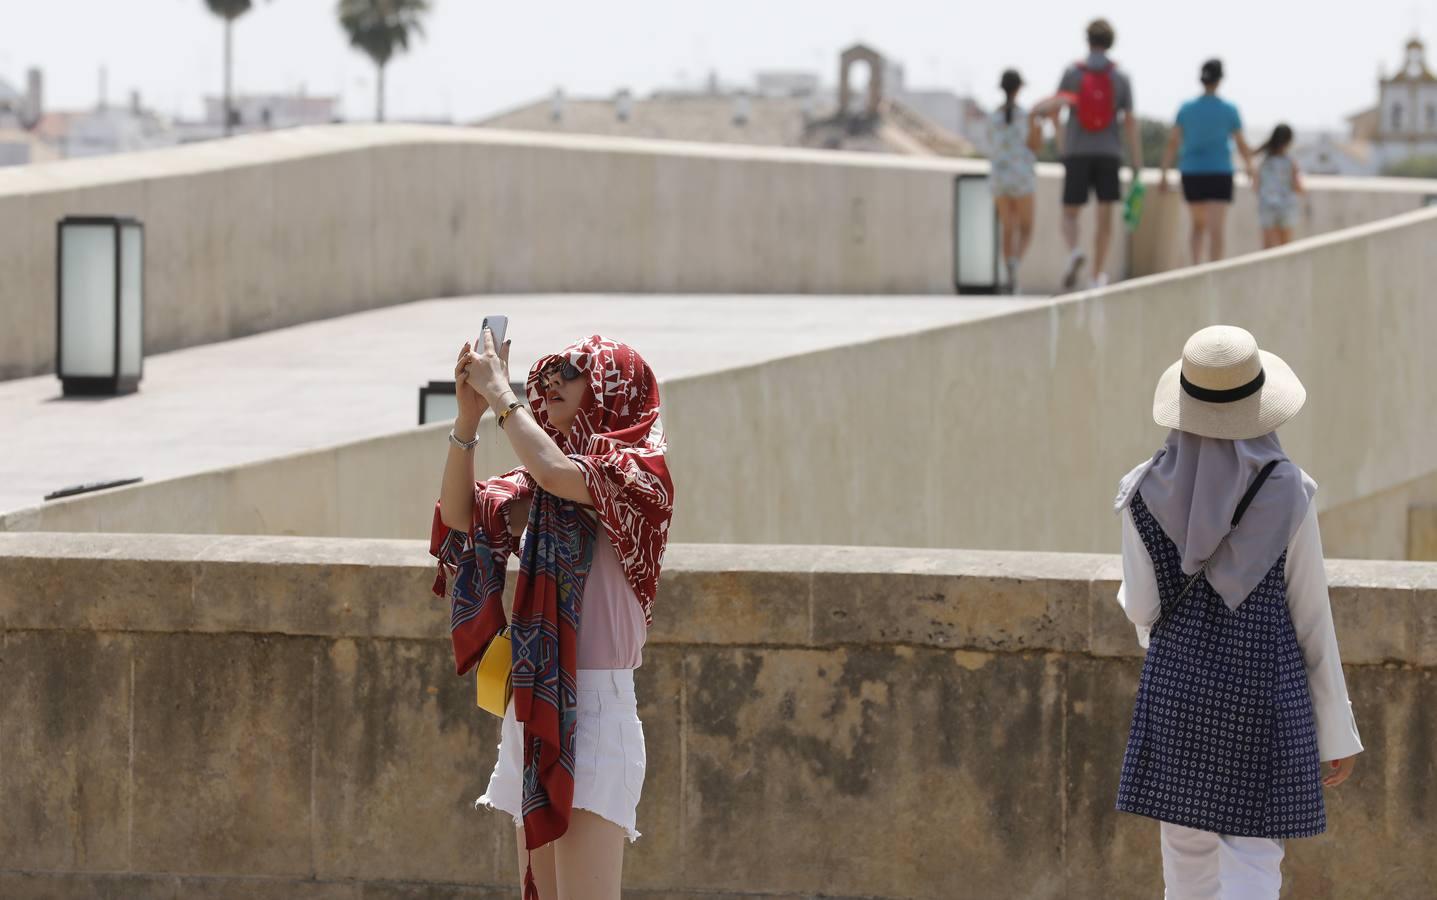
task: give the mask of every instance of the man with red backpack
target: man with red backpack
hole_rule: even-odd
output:
[[[1068,119],[1063,147],[1065,170],[1062,230],[1070,254],[1062,286],[1069,291],[1075,287],[1086,258],[1079,246],[1078,216],[1092,192],[1098,196],[1091,288],[1106,285],[1105,263],[1111,239],[1113,204],[1121,200],[1120,173],[1124,136],[1127,140],[1134,181],[1142,165],[1142,151],[1137,120],[1133,108],[1131,80],[1106,55],[1116,39],[1113,27],[1100,17],[1087,26],[1088,58],[1067,68],[1059,85],[1059,95],[1068,108]]]

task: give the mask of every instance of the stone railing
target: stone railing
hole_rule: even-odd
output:
[[[433,570],[417,542],[199,536],[0,534],[0,897],[191,896],[354,898],[513,896],[514,832],[501,815],[471,809],[491,768],[498,723],[472,707],[471,682],[453,677],[442,602],[427,593]],[[638,822],[645,836],[627,852],[625,895],[635,897],[1148,898],[1162,891],[1154,823],[1113,813],[1115,786],[1140,659],[1133,636],[1112,600],[1120,566],[1109,556],[850,548],[679,545],[671,549],[639,685],[650,762]],[[1330,834],[1289,844],[1286,874],[1294,898],[1425,898],[1437,877],[1433,711],[1437,705],[1437,564],[1330,562],[1329,571],[1348,678],[1367,749],[1350,784],[1329,793]]]
[[[1194,330],[1216,323],[1241,324],[1294,367],[1309,392],[1306,407],[1280,431],[1284,447],[1318,482],[1324,544],[1334,556],[1393,559],[1434,554],[1423,511],[1437,500],[1437,355],[1431,352],[1437,309],[1426,286],[1437,281],[1437,268],[1425,248],[1437,245],[1437,208],[1300,242],[1281,250],[1134,281],[1038,307],[664,382],[663,395],[671,465],[681,496],[673,526],[675,539],[687,542],[853,544],[1095,552],[1117,550],[1118,533],[1110,502],[1121,474],[1161,446],[1165,432],[1151,422],[1152,386]],[[200,474],[66,499],[0,516],[0,530],[334,535],[387,538],[426,534],[448,427],[442,425]],[[484,441],[475,452],[477,474],[486,477],[516,465],[507,442]]]
[[[56,221],[67,214],[133,215],[145,221],[147,245],[145,339],[149,354],[423,298],[501,292],[823,293],[950,293],[955,289],[954,178],[988,172],[986,161],[559,135],[445,127],[390,125],[292,129],[141,153],[13,167],[0,172],[0,379],[52,372],[55,342]],[[1437,184],[1409,179],[1325,179],[1309,178],[1312,213],[1300,233],[1322,233],[1416,209]],[[1185,264],[1186,234],[1177,199],[1155,197],[1129,261],[1120,240],[1110,261],[1109,274],[1146,273]],[[1066,258],[1058,223],[1062,168],[1044,165],[1039,170],[1037,225],[1023,280],[1029,291],[1056,290]],[[1251,191],[1241,188],[1228,228],[1231,253],[1260,247]]]

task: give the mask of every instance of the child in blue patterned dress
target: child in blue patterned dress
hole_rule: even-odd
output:
[[[1347,694],[1327,588],[1312,479],[1286,457],[1274,431],[1302,407],[1306,391],[1290,368],[1240,327],[1213,326],[1191,336],[1180,359],[1159,379],[1153,418],[1171,431],[1164,447],[1122,480],[1116,505],[1122,517],[1123,581],[1117,597],[1146,649],[1118,791],[1118,810],[1158,819],[1168,900],[1277,900],[1285,840],[1319,834],[1327,828],[1323,790],[1347,779],[1362,748]]]
[[[1293,131],[1287,124],[1278,124],[1266,143],[1259,147],[1257,152],[1263,154],[1263,160],[1257,171],[1255,187],[1258,195],[1259,219],[1264,249],[1280,246],[1292,241],[1298,196],[1305,194],[1298,165],[1287,153],[1293,139]]]
[[[1001,75],[1000,86],[1005,95],[1005,103],[989,117],[991,174],[993,196],[1001,231],[1002,249],[1006,267],[1006,292],[1017,293],[1018,268],[1030,242],[1033,228],[1036,154],[1041,145],[1041,131],[1038,119],[1016,105],[1016,96],[1024,81],[1016,70],[1008,69]]]

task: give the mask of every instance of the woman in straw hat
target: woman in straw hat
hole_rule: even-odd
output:
[[[1301,409],[1306,391],[1290,368],[1241,328],[1216,326],[1197,332],[1159,382],[1154,402],[1154,420],[1171,430],[1162,449],[1122,479],[1116,505],[1122,516],[1124,581],[1117,597],[1147,650],[1120,779],[1117,809],[1159,819],[1167,898],[1277,898],[1285,839],[1316,835],[1326,829],[1323,788],[1346,780],[1362,747],[1350,707],[1328,597],[1312,480],[1285,455],[1274,431]]]

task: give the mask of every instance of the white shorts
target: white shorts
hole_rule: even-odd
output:
[[[585,809],[624,828],[630,842],[637,840],[636,813],[646,771],[646,752],[642,725],[638,717],[632,669],[582,669],[577,671],[577,720],[575,742],[575,781],[573,809]],[[476,801],[476,806],[488,806],[510,814],[517,826],[522,825],[521,806],[523,757],[522,732],[511,702],[503,721],[498,757],[485,794]]]

